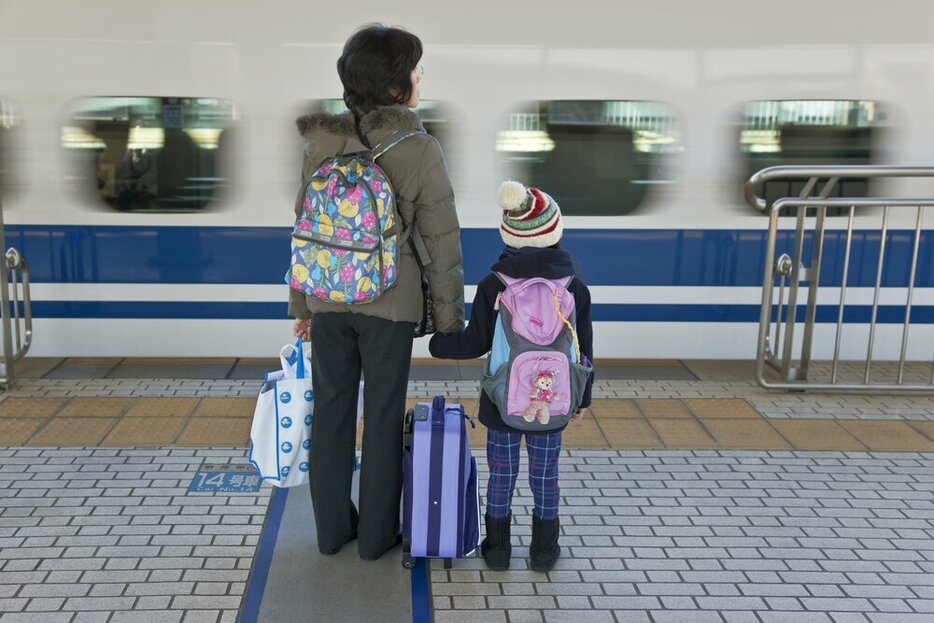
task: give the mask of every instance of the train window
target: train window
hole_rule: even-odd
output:
[[[643,203],[652,186],[671,183],[666,156],[681,149],[680,133],[673,110],[667,104],[645,101],[546,101],[529,104],[508,115],[506,127],[497,133],[496,149],[505,163],[510,176],[527,184],[541,187],[556,198],[564,214],[572,215],[624,215],[636,211]]]
[[[453,185],[457,184],[460,155],[454,137],[458,125],[458,117],[451,106],[443,102],[431,100],[421,100],[418,106],[413,110],[418,116],[426,131],[437,139],[440,143],[446,160]],[[335,114],[340,114],[349,112],[342,99],[323,99],[311,103],[310,113],[324,112]]]
[[[146,97],[88,97],[73,102],[68,111],[66,124],[62,127],[61,140],[73,163],[71,181],[116,210],[136,212],[156,211],[165,212],[200,211],[228,187],[231,131],[236,117],[233,103],[211,98]]]
[[[880,103],[872,101],[844,100],[773,100],[749,102],[744,105],[740,141],[741,150],[745,163],[743,183],[756,171],[775,165],[862,165],[877,162],[875,146],[883,117]],[[804,187],[805,181],[777,181],[766,183],[760,192],[770,203],[779,198],[798,196]],[[864,178],[847,180],[836,185],[830,196],[863,197],[868,191],[868,180]]]
[[[0,96],[0,199],[8,199],[14,186],[13,173],[12,140],[17,123],[17,119],[14,113],[12,102]]]

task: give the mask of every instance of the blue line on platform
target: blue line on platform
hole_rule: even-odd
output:
[[[258,623],[258,618],[283,515],[285,508],[288,492],[288,488],[275,488],[271,495],[264,526],[253,567],[247,586],[239,618],[237,623]]]
[[[412,598],[413,623],[431,623],[431,612],[430,593],[428,583],[428,561],[424,558],[419,558],[412,569],[411,574]]]

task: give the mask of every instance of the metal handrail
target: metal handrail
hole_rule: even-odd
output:
[[[4,255],[0,269],[0,317],[2,317],[3,349],[0,365],[2,372],[0,380],[9,390],[15,382],[15,362],[25,356],[31,346],[33,331],[28,264],[20,252],[14,248],[9,248]],[[2,201],[0,201],[0,244],[5,240],[5,232]],[[22,304],[22,319],[19,311]]]
[[[827,198],[840,179],[872,177],[934,177],[934,167],[865,166],[845,167],[821,166],[779,166],[762,170],[753,175],[746,184],[746,196],[751,206],[758,207],[766,202],[756,194],[757,187],[766,181],[807,178],[808,182],[798,198],[785,197],[774,201],[768,208],[770,218],[764,272],[756,371],[757,381],[766,389],[852,391],[934,392],[934,369],[929,383],[905,383],[904,374],[924,210],[934,206],[934,198],[917,199],[872,197]],[[838,372],[855,211],[866,208],[882,208],[881,238],[864,375],[861,383],[838,383]],[[870,383],[890,210],[917,209],[914,233],[914,241],[897,378],[895,383]],[[814,333],[826,218],[828,208],[843,208],[849,211],[844,262],[830,382],[816,382],[808,378]],[[775,258],[779,216],[784,209],[797,213],[793,254]],[[798,290],[802,282],[807,282],[808,296],[800,355],[795,366],[794,353]],[[816,210],[816,223],[813,231],[811,268],[803,266],[807,211]],[[771,331],[776,274],[780,277],[778,304],[773,343]],[[765,378],[766,364],[781,372],[782,378],[778,383]],[[814,191],[822,178],[827,180],[815,197]],[[784,302],[786,278],[789,290],[787,307]]]
[[[820,179],[834,180],[860,178],[895,178],[918,177],[934,177],[934,166],[872,165],[838,166],[828,165],[782,165],[765,168],[754,173],[745,184],[745,197],[748,204],[763,211],[767,209],[767,200],[757,194],[757,188],[769,181],[799,179],[809,179],[816,183]],[[803,198],[810,195],[804,194],[798,198]]]
[[[6,253],[7,267],[11,274],[11,278],[9,282],[13,289],[13,325],[16,348],[13,355],[14,361],[20,359],[26,355],[30,348],[33,336],[30,285],[28,263],[23,255],[16,248],[10,247]],[[22,302],[22,316],[23,328],[21,333],[20,324],[21,320],[18,302]],[[16,279],[17,271],[20,277]]]

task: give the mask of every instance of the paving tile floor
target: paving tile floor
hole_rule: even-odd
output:
[[[593,390],[594,399],[646,399],[691,400],[707,398],[742,399],[762,416],[771,419],[884,419],[934,422],[934,392],[920,395],[805,393],[793,393],[764,390],[754,382],[752,362],[689,361],[683,367],[698,380],[644,379],[605,379],[599,374]],[[256,398],[261,379],[230,373],[238,378],[210,378],[210,371],[219,367],[210,362],[193,377],[167,378],[56,378],[21,375],[13,392],[0,392],[0,402],[10,398],[131,397],[235,397]],[[479,393],[479,382],[475,377],[476,364],[436,365],[446,370],[445,376],[460,375],[460,380],[426,379],[410,380],[408,390],[409,397],[425,398],[441,393],[453,398],[475,399]],[[33,361],[26,359],[24,370],[42,370],[56,362],[61,370],[62,361]],[[914,374],[930,374],[930,364],[913,364],[908,368]],[[233,369],[257,365],[257,360],[241,360]],[[664,365],[653,366],[643,361],[640,365],[647,369],[666,369]],[[161,366],[164,372],[179,371],[171,366]],[[138,363],[135,369],[142,369],[149,364]],[[82,366],[86,360],[77,360]]]
[[[592,415],[566,431],[562,465],[564,557],[547,577],[526,570],[531,498],[522,478],[514,503],[516,544],[514,569],[502,575],[485,571],[480,560],[461,560],[450,573],[437,566],[431,575],[435,621],[573,622],[932,623],[934,612],[934,396],[798,394],[765,391],[753,382],[750,362],[624,362],[595,383]],[[242,462],[258,381],[252,374],[276,363],[265,360],[142,360],[74,359],[28,359],[17,364],[20,381],[14,391],[0,393],[0,445],[29,447],[0,448],[0,623],[81,623],[235,621],[268,503],[269,488],[255,495],[187,495],[187,484],[201,462]],[[419,374],[409,384],[409,403],[443,392],[476,415],[479,365],[460,363],[431,379]],[[485,481],[483,428],[468,430]],[[908,378],[923,378],[930,365],[910,368]],[[158,378],[171,370],[192,372],[187,378]],[[125,448],[140,442],[175,447]],[[108,447],[45,448],[41,444]],[[859,374],[852,365],[843,374]]]
[[[561,466],[563,556],[550,574],[533,573],[527,567],[532,500],[526,479],[525,458],[513,503],[514,562],[509,572],[489,572],[478,558],[457,561],[450,572],[433,563],[430,580],[435,622],[623,622],[884,623],[929,623],[934,617],[934,453],[593,450],[563,450]],[[244,462],[245,448],[207,449],[2,448],[0,460],[0,623],[194,621],[235,622],[269,501],[269,487],[256,494],[187,494],[187,486],[200,463]],[[483,482],[487,474],[483,450],[476,452]]]
[[[905,418],[877,419],[768,418],[751,406],[751,402],[741,398],[596,398],[582,421],[574,423],[565,430],[566,447],[592,448],[759,449],[911,451],[934,451],[934,421]],[[98,445],[112,447],[177,445],[195,447],[217,445],[241,446],[247,443],[256,398],[244,396],[172,397],[142,396],[81,396],[66,398],[13,396],[0,401],[0,444],[34,446],[83,446]],[[462,403],[475,425],[478,413],[478,398],[450,398]],[[469,428],[471,445],[482,448],[486,442],[482,425]],[[366,416],[358,429],[357,444],[361,445]],[[408,399],[408,409],[420,398],[414,396]]]
[[[276,358],[140,358],[102,357],[73,357],[69,358],[28,358],[17,363],[16,373],[21,378],[70,379],[112,378],[171,378],[189,376],[196,378],[224,378],[240,380],[259,380],[264,373],[280,367]],[[678,380],[696,380],[697,376],[682,362],[675,360],[607,360],[599,362],[602,378],[612,380],[650,380],[655,379]],[[457,361],[426,359],[414,359],[409,377],[414,380],[480,380],[484,360]]]
[[[265,487],[255,494],[211,494],[186,492],[192,477],[201,463],[244,463],[244,449],[202,449],[1,448],[0,459],[0,623],[157,622],[205,621],[235,623],[267,509],[270,489]]]
[[[473,622],[740,623],[930,623],[934,617],[934,454],[879,454],[865,453],[605,451],[569,450],[561,458],[563,554],[554,571],[542,575],[527,568],[532,502],[530,490],[521,475],[513,506],[513,562],[509,572],[490,572],[479,559],[458,561],[451,572],[432,564],[431,583],[436,623]]]

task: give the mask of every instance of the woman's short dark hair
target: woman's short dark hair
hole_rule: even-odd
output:
[[[338,73],[344,88],[343,99],[348,108],[358,117],[380,106],[405,103],[411,96],[413,90],[411,78],[412,71],[416,69],[423,52],[422,43],[418,37],[400,28],[375,24],[361,28],[347,40],[337,64]]]

